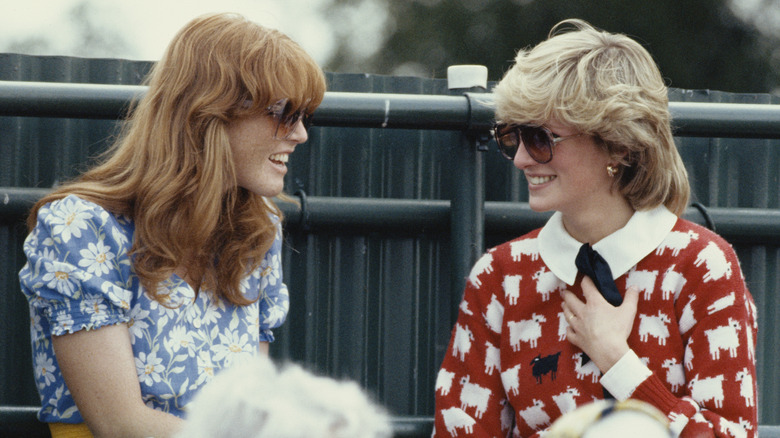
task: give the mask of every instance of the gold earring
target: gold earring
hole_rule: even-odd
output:
[[[611,165],[608,165],[607,168],[607,172],[609,176],[609,177],[614,178],[618,171],[619,170],[615,167]]]

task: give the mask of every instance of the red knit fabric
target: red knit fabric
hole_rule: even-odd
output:
[[[476,263],[467,282],[456,325],[436,383],[435,436],[536,437],[561,415],[581,405],[606,397],[594,362],[583,363],[583,352],[566,340],[566,323],[562,315],[562,290],[569,289],[583,299],[579,276],[574,285],[569,287],[552,274],[537,252],[538,230],[490,250]],[[667,414],[675,430],[682,431],[681,436],[753,437],[757,434],[756,377],[755,369],[756,309],[732,247],[717,234],[681,218],[661,245],[615,282],[622,294],[631,283],[640,286],[638,312],[628,344],[653,374],[633,390],[632,398],[648,402]]]

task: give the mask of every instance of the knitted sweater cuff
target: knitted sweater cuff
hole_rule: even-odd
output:
[[[625,355],[603,375],[600,381],[603,387],[608,391],[619,401],[621,401],[629,399],[642,382],[652,375],[652,371],[642,362],[633,350],[629,350]]]

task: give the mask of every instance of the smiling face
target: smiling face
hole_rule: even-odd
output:
[[[606,170],[610,160],[608,153],[600,147],[592,136],[582,135],[576,136],[580,132],[555,121],[544,124],[556,135],[560,137],[574,136],[563,140],[553,147],[553,159],[545,164],[540,164],[530,157],[524,147],[519,148],[513,162],[516,167],[523,171],[528,182],[529,196],[529,206],[536,211],[561,211],[564,216],[586,214],[590,211],[602,211],[613,200],[612,181]]]
[[[274,133],[276,129],[276,122],[273,117],[265,114],[260,114],[241,118],[231,121],[227,126],[227,132],[231,148],[238,186],[246,189],[260,196],[271,197],[279,195],[283,189],[289,156],[295,149],[296,145],[305,142],[308,138],[307,132],[300,121],[296,123],[290,136],[286,139],[274,139]]]

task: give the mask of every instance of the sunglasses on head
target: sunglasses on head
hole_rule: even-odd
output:
[[[288,139],[295,130],[296,125],[300,121],[303,123],[304,129],[308,131],[312,123],[310,114],[303,110],[293,111],[292,104],[288,98],[283,98],[265,108],[268,112],[276,121],[276,127],[274,133],[274,138],[284,140]]]
[[[553,157],[553,146],[564,140],[582,135],[581,133],[567,136],[558,136],[547,128],[542,126],[528,125],[517,125],[502,123],[498,123],[494,125],[493,134],[498,145],[499,150],[503,156],[510,160],[514,160],[516,154],[521,143],[525,148],[530,157],[540,164],[544,164],[550,162]]]

